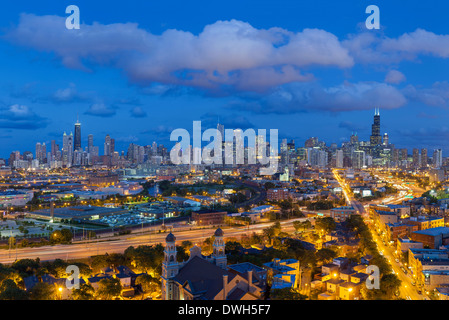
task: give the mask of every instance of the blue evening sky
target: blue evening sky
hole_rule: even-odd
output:
[[[78,114],[82,127],[82,146],[86,147],[88,134],[94,134],[94,144],[99,146],[102,155],[105,134],[115,138],[117,151],[126,150],[130,142],[146,145],[156,141],[171,148],[170,132],[178,127],[191,130],[193,121],[202,119],[204,129],[216,126],[218,118],[228,128],[278,129],[280,138],[294,139],[298,147],[313,135],[329,144],[347,141],[352,132],[357,132],[361,140],[368,140],[375,106],[381,109],[381,131],[389,134],[390,142],[401,148],[442,148],[446,156],[449,133],[449,81],[449,29],[447,1],[336,1],[262,0],[172,1],[133,0],[123,1],[40,1],[9,1],[1,5],[0,15],[0,157],[8,157],[11,151],[35,151],[35,142],[48,143],[54,139],[62,146],[63,132],[71,133]],[[79,6],[81,19],[81,30],[65,30],[65,7],[72,4]],[[379,6],[381,30],[366,30],[365,25],[365,8],[372,4]],[[270,44],[276,63],[260,54],[259,43]],[[212,37],[200,37],[206,27],[214,32]],[[295,41],[296,45],[288,53],[281,48]],[[73,47],[67,48],[67,37],[72,38]],[[278,34],[271,28],[280,28]]]

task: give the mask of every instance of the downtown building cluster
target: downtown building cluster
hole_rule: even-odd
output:
[[[103,153],[100,155],[100,147],[94,144],[94,138],[93,134],[89,134],[87,138],[87,144],[83,149],[81,134],[81,123],[77,120],[74,129],[74,133],[67,134],[65,131],[62,137],[62,146],[55,140],[51,140],[50,146],[44,142],[37,142],[35,146],[35,153],[28,151],[21,153],[18,151],[11,152],[8,163],[11,168],[22,169],[41,169],[68,168],[74,166],[91,166],[96,165],[104,167],[124,167],[135,164],[141,164],[149,161],[159,164],[163,162],[164,158],[167,154],[167,150],[163,145],[159,145],[154,141],[152,145],[142,146],[132,143],[129,145],[126,155],[124,151],[118,152],[115,147],[115,139],[108,134],[105,136],[103,144]],[[6,164],[5,160],[2,164]]]
[[[280,145],[280,164],[282,169],[288,166],[291,173],[295,166],[309,166],[317,168],[350,168],[359,169],[373,167],[396,168],[416,170],[427,170],[431,172],[441,180],[444,173],[443,169],[444,165],[443,160],[442,149],[429,150],[426,148],[419,149],[414,147],[410,156],[408,148],[398,148],[391,142],[387,133],[381,134],[380,111],[376,109],[370,135],[369,140],[365,141],[359,140],[357,133],[353,133],[350,137],[349,141],[343,142],[340,147],[335,142],[329,145],[315,137],[311,137],[305,141],[304,147],[296,148],[294,140],[287,142],[287,139],[283,139]]]
[[[411,155],[407,148],[398,148],[391,142],[387,133],[381,134],[380,111],[376,109],[369,139],[365,141],[359,139],[358,133],[353,133],[348,141],[343,142],[339,147],[337,143],[327,144],[316,137],[307,138],[303,147],[298,147],[293,140],[282,139],[279,144],[279,149],[276,153],[277,173],[287,175],[299,167],[309,167],[321,169],[330,168],[350,168],[359,169],[373,167],[396,168],[429,171],[436,180],[444,180],[444,166],[442,149],[433,150],[413,148]],[[94,145],[94,136],[90,133],[87,138],[87,146],[83,147],[81,136],[81,123],[76,121],[74,133],[68,134],[64,132],[62,139],[62,146],[52,139],[50,147],[45,143],[36,143],[35,155],[30,151],[26,151],[22,154],[18,151],[13,151],[10,155],[8,163],[10,168],[25,169],[48,169],[78,166],[90,166],[124,168],[132,167],[144,170],[156,166],[172,165],[170,151],[161,144],[154,143],[147,145],[141,145],[134,143],[130,143],[126,151],[116,151],[115,140],[109,134],[105,136],[101,155],[99,146]],[[277,149],[278,144],[273,144],[266,136],[256,135],[252,144],[249,138],[236,139],[237,134],[230,140],[224,140],[224,128],[223,124],[218,124],[217,129],[223,137],[221,144],[222,156],[222,163],[206,165],[200,161],[205,152],[201,147],[189,145],[185,148],[180,147],[179,141],[174,145],[180,149],[180,155],[189,159],[186,167],[198,169],[209,166],[214,167],[239,167],[247,165],[257,165],[256,161],[251,162],[250,159],[255,159],[259,162],[261,155],[272,161],[273,153],[272,147]],[[229,157],[225,154],[225,150],[231,150],[232,160],[228,162]],[[243,159],[239,163],[238,158]]]

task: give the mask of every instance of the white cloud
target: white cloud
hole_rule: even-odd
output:
[[[386,75],[385,80],[383,80],[387,83],[394,84],[398,84],[405,81],[406,79],[405,75],[399,71],[395,70],[390,70]]]
[[[147,85],[155,83],[182,85],[210,89],[215,89],[221,86],[232,86],[238,89],[262,90],[266,88],[290,82],[309,81],[312,75],[302,75],[300,68],[316,65],[349,68],[354,63],[346,48],[342,47],[337,37],[327,31],[316,29],[306,29],[296,33],[280,28],[258,29],[245,22],[235,20],[219,21],[204,27],[203,31],[196,35],[190,32],[170,29],[157,36],[140,28],[137,24],[129,23],[81,25],[80,30],[68,30],[63,27],[65,18],[56,16],[38,16],[30,14],[22,14],[18,26],[7,33],[6,38],[15,43],[43,51],[54,52],[66,67],[86,69],[84,61],[110,65],[123,69],[131,81]]]

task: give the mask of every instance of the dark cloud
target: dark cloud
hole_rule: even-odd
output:
[[[103,103],[94,103],[96,104],[92,104],[89,108],[84,114],[94,116],[107,118],[105,117],[111,117],[115,115],[116,114],[116,110],[117,108],[113,106],[107,106]]]
[[[86,93],[80,93],[77,89],[75,84],[71,83],[68,87],[56,90],[54,93],[47,97],[44,97],[43,99],[57,104],[64,103],[64,104],[90,101],[93,99],[92,94]]]
[[[449,107],[449,82],[446,81],[442,82],[435,82],[431,87],[427,88],[418,87],[411,85],[409,85],[402,90],[403,94],[410,100],[419,102],[424,104],[428,106],[439,107]]]
[[[350,121],[344,120],[346,121],[341,121],[338,126],[340,128],[347,129],[347,130],[355,133],[358,132],[362,132],[366,130],[366,127],[361,126]]]
[[[5,108],[0,109],[0,128],[18,129],[27,130],[35,130],[45,128],[49,124],[49,120],[40,116],[35,113],[27,106],[15,104]]]
[[[385,83],[371,82],[359,82],[355,83],[345,82],[343,84],[336,86],[325,88],[316,83],[312,84],[292,84],[282,86],[268,95],[255,98],[251,98],[234,101],[227,107],[233,109],[245,110],[260,114],[291,114],[303,112],[321,112],[325,111],[332,112],[336,112],[360,110],[369,110],[380,105],[384,109],[394,109],[405,105],[406,100],[402,93],[394,87]]]
[[[445,126],[440,127],[424,128],[425,127],[406,129],[402,129],[396,130],[396,135],[400,137],[401,143],[405,145],[411,145],[418,148],[441,148],[447,145],[447,141],[449,140],[449,128]]]
[[[147,117],[147,113],[140,107],[136,106],[130,110],[131,117],[138,118],[142,118]]]
[[[255,128],[254,124],[252,123],[244,116],[232,113],[233,114],[225,114],[207,113],[203,115],[202,114],[201,118],[201,123],[203,130],[210,128],[217,128],[218,123],[224,125],[225,129],[242,129]]]
[[[161,125],[157,125],[159,126],[152,127],[148,129],[142,131],[139,133],[143,134],[155,136],[160,136],[169,137],[172,131],[176,129],[176,128],[169,126]]]

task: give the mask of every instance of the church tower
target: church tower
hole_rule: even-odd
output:
[[[214,259],[215,265],[219,266],[221,268],[226,269],[227,267],[227,258],[225,254],[225,244],[223,238],[224,233],[223,232],[221,228],[219,228],[215,231],[214,235],[215,239],[213,246],[213,251],[212,256]]]
[[[162,300],[174,300],[174,287],[172,279],[178,274],[179,270],[179,265],[176,257],[177,253],[175,243],[176,237],[170,232],[166,238],[166,245],[164,251],[164,260],[162,264],[162,273],[161,278],[162,286]]]

